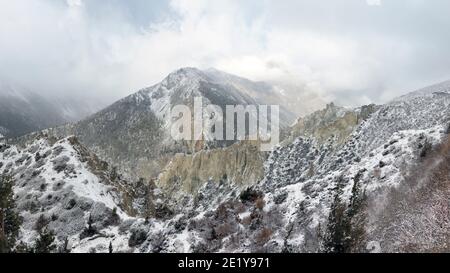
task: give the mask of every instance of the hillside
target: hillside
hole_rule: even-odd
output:
[[[229,146],[179,153],[170,158],[158,176],[152,179],[129,180],[113,165],[102,161],[74,137],[59,139],[43,134],[19,145],[2,144],[0,150],[0,173],[12,176],[18,210],[24,219],[18,239],[31,246],[37,235],[36,226],[45,216],[47,226],[55,232],[58,246],[64,246],[67,238],[72,252],[108,252],[110,242],[115,251],[131,252],[423,252],[448,251],[449,209],[448,196],[450,181],[449,150],[450,128],[450,87],[445,83],[412,93],[383,105],[346,109],[331,104],[325,109],[299,119],[292,129],[290,137],[269,154],[255,152],[255,147],[246,143],[235,143]],[[113,132],[111,125],[121,120],[133,129],[135,113],[146,113],[156,120],[165,112],[156,98],[166,98],[166,88],[173,82],[180,83],[179,74],[165,80],[158,88],[143,91],[119,102],[113,107],[98,114],[98,121],[110,120],[99,132]],[[190,83],[178,86],[183,93],[200,92],[196,89],[185,89]],[[84,123],[96,133],[94,123]],[[137,133],[132,140],[140,141]],[[136,149],[130,141],[128,147]]]

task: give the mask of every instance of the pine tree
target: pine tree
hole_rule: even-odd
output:
[[[363,213],[365,206],[365,193],[361,191],[360,180],[364,171],[360,171],[354,178],[354,184],[352,190],[352,195],[347,206],[341,199],[343,183],[343,177],[339,180],[329,216],[328,221],[327,232],[324,241],[325,252],[338,253],[345,253],[354,251],[358,251],[365,236],[365,214]]]
[[[344,178],[340,177],[338,181],[335,194],[328,220],[327,231],[324,244],[325,252],[334,253],[345,253],[347,249],[346,239],[348,234],[348,223],[346,215],[346,207],[343,203],[341,199],[342,191],[343,193]]]
[[[15,201],[13,195],[12,185],[13,183],[11,177],[4,176],[0,176],[0,253],[11,252],[16,242],[22,220],[19,214],[15,210]]]
[[[36,240],[34,250],[35,253],[49,253],[53,252],[56,248],[56,247],[55,243],[54,245],[55,237],[52,231],[49,231],[46,227],[39,232],[39,236]]]
[[[327,233],[325,237],[325,252],[334,253],[341,253],[346,252],[346,246],[345,241],[346,235],[346,222],[345,207],[342,203],[340,198],[338,194],[336,194],[333,204],[332,203],[330,214],[328,220]]]
[[[91,231],[93,231],[94,230],[92,225],[93,223],[92,217],[93,216],[89,215],[88,222],[87,221],[88,226],[88,230]]]
[[[112,242],[110,242],[109,247],[109,252],[110,254],[113,253],[113,249]]]
[[[92,217],[90,214],[87,222],[87,226],[80,235],[80,240],[84,240],[82,239],[87,238],[94,236],[97,232],[96,228],[93,226],[94,222],[93,223]]]
[[[33,248],[29,246],[25,243],[21,241],[15,246],[14,253],[23,253],[21,254],[29,253],[33,253],[34,251],[34,249]]]

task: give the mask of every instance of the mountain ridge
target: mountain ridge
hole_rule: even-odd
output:
[[[68,236],[74,252],[107,252],[110,243],[120,252],[401,252],[446,251],[450,222],[445,212],[450,209],[448,202],[450,170],[450,86],[441,84],[414,92],[385,104],[346,109],[330,104],[324,109],[302,118],[289,139],[265,155],[258,155],[251,146],[246,149],[238,146],[246,143],[236,143],[230,146],[173,153],[159,163],[165,169],[160,176],[137,181],[129,180],[119,168],[103,166],[82,142],[70,137],[55,140],[52,133],[19,146],[0,144],[0,173],[11,174],[16,181],[14,190],[18,197],[20,211],[28,218],[19,237],[30,245],[35,235],[32,227],[40,216],[37,210],[32,213],[29,203],[37,199],[46,217],[56,219],[49,224],[57,232],[58,244],[62,245],[68,230],[61,228],[60,222],[72,214],[75,227]],[[163,111],[155,113],[151,106],[152,99],[160,99],[178,87],[183,89],[176,101],[189,98],[202,84],[188,90],[178,84],[182,75],[172,75],[164,85],[127,97],[111,109],[103,111],[97,119],[106,123],[86,123],[84,129],[97,130],[102,134],[114,134],[110,123],[132,116],[139,119],[125,119],[126,131],[138,125],[138,133],[126,139],[128,145],[136,145],[131,140],[142,141],[143,133],[139,117],[150,117],[149,124],[153,126]],[[97,231],[85,231],[91,214]],[[152,128],[155,143],[161,146],[162,141]],[[87,186],[95,188],[92,195],[85,195]],[[75,199],[76,205],[71,206],[66,196]],[[119,219],[112,212],[116,205]],[[62,188],[57,184],[61,180],[65,181]],[[164,128],[161,123],[156,132]],[[138,148],[147,147],[143,142]]]

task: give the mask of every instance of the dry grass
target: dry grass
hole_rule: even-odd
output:
[[[263,228],[256,236],[256,244],[261,245],[263,245],[269,241],[273,233],[273,232],[271,229],[267,228]]]
[[[261,197],[259,198],[255,201],[255,207],[260,210],[261,210],[265,207],[265,203],[264,198]]]

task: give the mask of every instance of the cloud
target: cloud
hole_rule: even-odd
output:
[[[432,1],[414,0],[382,1],[350,0],[343,3],[332,1],[273,1],[269,0],[229,1],[184,0],[160,1],[74,0],[60,1],[0,0],[0,77],[20,83],[46,95],[97,97],[111,101],[158,82],[167,74],[180,67],[195,66],[202,68],[214,67],[255,80],[271,81],[291,86],[302,100],[310,95],[321,98],[315,101],[336,101],[341,104],[352,106],[372,102],[384,102],[407,91],[450,78],[450,69],[444,60],[450,59],[450,39],[447,34],[450,20],[445,11],[450,8],[450,2],[437,0]]]
[[[69,6],[72,7],[79,7],[83,5],[83,4],[82,0],[68,0],[66,1]]]
[[[381,6],[382,3],[381,0],[366,0],[367,4],[371,6]]]

